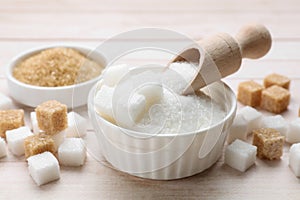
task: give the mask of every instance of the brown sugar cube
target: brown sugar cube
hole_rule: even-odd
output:
[[[279,159],[282,155],[283,151],[284,140],[284,136],[281,136],[279,132],[277,130],[270,128],[261,128],[252,131],[253,133],[253,143],[257,148],[257,156],[262,159],[266,159],[271,160]]]
[[[36,110],[35,108],[39,128],[44,131],[48,134],[53,135],[67,128],[68,124],[67,119],[67,106],[55,100],[52,100],[45,102],[37,106]]]
[[[24,126],[24,110],[20,109],[16,110],[0,110],[0,136],[4,138],[6,138],[6,136],[5,132],[8,130],[10,130],[18,128],[22,126]]]
[[[261,95],[262,91],[264,88],[263,86],[253,81],[244,81],[246,82],[241,82],[238,87],[238,93],[237,97],[239,101],[245,105],[256,107],[260,105],[261,99]]]
[[[290,92],[287,90],[283,88],[276,85],[274,85],[262,91],[261,103],[261,107],[266,110],[274,113],[278,114],[286,110],[289,104],[290,98]]]
[[[274,74],[271,74],[265,77],[264,82],[264,86],[267,88],[271,86],[276,85],[282,87],[286,89],[289,89],[290,81],[290,79],[288,77],[281,75],[273,73]]]
[[[56,153],[55,143],[52,137],[48,135],[44,134],[40,134],[36,135],[33,135],[28,137],[24,140],[25,156],[27,158],[34,155],[42,153],[46,151],[48,151],[54,154]]]

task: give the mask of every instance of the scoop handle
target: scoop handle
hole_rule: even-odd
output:
[[[198,53],[199,62],[198,74],[196,76],[182,94],[190,94],[209,84],[234,73],[241,67],[242,58],[247,58],[256,59],[262,57],[270,50],[272,42],[271,35],[267,28],[265,26],[258,24],[250,24],[241,28],[235,38],[226,33],[220,33],[211,37],[206,38],[198,42],[199,46],[204,49],[204,53],[200,51],[198,52],[195,49],[188,49],[183,52],[172,61],[188,60],[191,58],[196,58]],[[217,69],[213,70],[212,69],[212,65]],[[217,70],[219,74],[214,73]]]
[[[256,59],[262,57],[270,50],[272,43],[271,35],[267,28],[264,26],[260,24],[249,24],[249,25],[242,27],[236,36],[236,40],[238,43],[240,47],[241,54],[243,58],[247,58]]]

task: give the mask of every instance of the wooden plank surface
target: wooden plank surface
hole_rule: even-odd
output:
[[[91,12],[80,13],[80,18],[78,13],[51,12],[50,13],[38,12],[39,13],[30,12],[22,13],[18,12],[12,13],[0,13],[1,24],[0,35],[5,39],[11,39],[15,38],[22,39],[48,39],[66,38],[79,39],[104,39],[116,34],[126,31],[142,27],[149,27],[166,28],[176,30],[193,38],[200,38],[206,35],[221,31],[234,33],[246,22],[250,22],[255,21],[266,24],[272,31],[275,38],[287,39],[291,37],[299,39],[300,30],[294,25],[297,24],[300,16],[300,12],[286,12],[277,14],[272,12],[261,12],[257,13],[249,12],[242,13],[238,12],[186,12],[180,13],[180,11],[171,13],[167,12],[148,12],[144,13],[136,12]],[[52,18],[54,14],[57,18]],[[32,30],[39,30],[33,32]]]
[[[184,2],[175,2],[171,0],[160,1],[158,0],[147,1],[131,0],[132,1],[104,0],[100,1],[94,0],[90,0],[86,3],[84,3],[80,0],[71,0],[38,2],[34,0],[16,0],[12,1],[8,0],[1,0],[1,11],[10,12],[18,11],[21,12],[58,12],[56,11],[65,12],[93,12],[97,11],[108,12],[114,11],[127,12],[143,12],[147,11],[152,13],[164,11],[174,12],[181,11],[192,11],[196,12],[203,11],[232,12],[239,12],[243,13],[244,11],[261,12],[275,11],[278,12],[297,12],[300,8],[297,4],[298,0],[287,0],[284,5],[281,0],[266,0],[262,1],[260,0],[244,1],[242,4],[235,0],[225,0],[221,3],[217,0],[206,1],[200,0],[191,0]]]
[[[0,92],[8,94],[5,73],[6,67],[14,56],[30,48],[48,44],[59,43],[86,45],[94,48],[115,34],[136,28],[150,27],[167,28],[183,33],[195,40],[219,31],[223,31],[235,34],[241,25],[249,22],[256,21],[266,24],[271,31],[274,38],[273,46],[269,54],[259,61],[245,60],[240,70],[235,74],[224,79],[235,92],[239,81],[253,79],[261,82],[264,76],[272,72],[276,72],[288,76],[292,79],[291,91],[292,97],[289,110],[282,115],[288,120],[296,119],[300,101],[300,29],[298,25],[300,18],[300,2],[296,0],[247,0],[243,1],[229,0],[223,1],[213,0],[209,1],[199,0],[174,1],[170,0],[161,1],[157,0],[146,1],[132,0],[113,1],[109,0],[92,0],[87,2],[79,0],[40,1],[36,0],[0,0]],[[88,149],[88,157],[85,165],[80,168],[71,168],[61,167],[61,180],[39,187],[35,185],[28,173],[27,165],[23,157],[19,158],[9,154],[6,158],[0,159],[0,182],[1,186],[0,199],[108,199],[299,199],[300,193],[299,179],[295,177],[288,166],[288,154],[289,144],[285,145],[283,158],[279,161],[266,161],[257,159],[256,165],[243,174],[223,164],[223,157],[210,169],[198,175],[176,181],[154,181],[137,178],[111,169],[109,164],[101,157],[95,138],[95,134],[90,124],[88,134],[85,139]],[[139,52],[125,57],[124,61],[133,64],[156,63],[165,64],[169,57],[159,52]],[[119,41],[121,46],[136,42],[135,37],[130,40]],[[80,109],[82,115],[87,116],[86,107]],[[33,109],[25,108],[27,115]],[[29,124],[28,116],[25,123]],[[265,116],[271,113],[264,112]]]

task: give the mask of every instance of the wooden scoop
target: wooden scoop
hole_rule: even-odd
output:
[[[271,47],[272,41],[270,33],[265,26],[258,24],[250,24],[240,29],[235,38],[226,33],[221,33],[199,41],[197,47],[191,47],[185,50],[176,57],[171,62],[185,61],[195,63],[199,65],[197,74],[183,92],[185,95],[193,93],[203,87],[222,78],[234,73],[239,69],[243,58],[257,59],[265,55]]]

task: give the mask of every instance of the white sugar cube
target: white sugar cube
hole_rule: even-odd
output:
[[[66,138],[62,144],[60,146],[58,150],[58,155],[60,164],[66,166],[80,166],[84,164],[86,156],[86,149],[84,143],[84,141],[80,138]]]
[[[116,123],[117,124],[122,127],[127,128],[131,128],[139,121],[146,111],[146,100],[144,96],[136,93],[132,93],[128,98],[120,99],[118,101],[115,105],[114,110],[114,115]]]
[[[87,123],[87,119],[86,119],[80,115],[75,112],[71,112],[69,113],[68,114],[68,128],[64,130],[66,134],[66,137],[83,137],[86,135]]]
[[[41,132],[39,128],[37,118],[36,116],[36,112],[31,112],[30,115],[32,129],[34,134],[39,134]]]
[[[116,86],[119,81],[121,80],[124,75],[129,72],[130,67],[128,65],[124,64],[119,64],[121,65],[115,65],[107,67],[103,72],[103,84],[108,86],[112,87]]]
[[[261,127],[264,128],[272,128],[278,131],[284,136],[286,135],[288,127],[288,125],[285,119],[280,115],[277,115],[273,116],[263,117],[261,121]]]
[[[163,88],[161,84],[157,83],[152,83],[154,84],[148,83],[150,84],[145,85],[138,89],[137,88],[137,93],[142,95],[146,98],[147,108],[145,109],[149,110],[149,108],[153,105],[157,103],[162,99],[163,95]]]
[[[133,94],[129,100],[129,102],[128,109],[130,117],[134,122],[138,122],[141,118],[145,112],[146,106],[146,100],[144,96],[135,93],[134,96]]]
[[[0,137],[0,158],[5,157],[7,154],[6,148],[6,144],[4,139]]]
[[[57,151],[59,147],[63,142],[65,138],[66,134],[65,131],[62,131],[54,135],[51,135],[51,136],[54,141],[56,151]]]
[[[241,114],[237,114],[230,129],[229,130],[229,134],[227,138],[227,141],[229,144],[233,142],[234,140],[239,139],[245,141],[247,138],[247,123],[243,116]]]
[[[24,142],[25,138],[33,134],[28,127],[27,127],[24,126],[17,129],[6,131],[6,138],[9,150],[14,154],[14,155],[19,156],[23,155],[25,152],[24,146]]]
[[[46,152],[32,156],[27,159],[29,172],[31,176],[38,186],[51,182],[60,178],[60,170],[59,165],[57,160],[53,154],[49,152]]]
[[[300,118],[298,118],[289,123],[289,127],[287,132],[286,135],[286,141],[290,143],[296,143],[300,142]]]
[[[133,128],[136,124],[149,110],[152,106],[160,101],[162,97],[162,86],[160,85],[148,85],[144,87],[136,90],[136,92],[131,95],[127,101],[126,99],[118,101],[118,107],[115,111],[115,119],[118,125],[119,125],[126,128]]]
[[[100,115],[107,120],[113,122],[114,120],[113,115],[112,104],[112,100],[114,92],[114,88],[113,87],[109,87],[105,85],[102,85],[102,86],[98,92],[96,93],[94,101],[95,105],[95,108]]]
[[[13,103],[11,99],[8,97],[0,93],[0,109],[3,110],[9,109],[13,107]]]
[[[256,159],[257,147],[237,139],[232,143],[226,147],[225,156],[225,163],[233,168],[238,170],[242,172],[246,171],[248,168],[254,164]]]
[[[292,170],[297,177],[300,177],[300,143],[295,143],[297,144],[293,144],[290,149],[289,154],[289,165]]]
[[[246,121],[248,125],[247,130],[248,133],[250,133],[255,129],[256,129],[260,128],[262,115],[260,112],[253,108],[249,106],[246,106],[240,110],[239,113],[240,114],[243,116]]]

